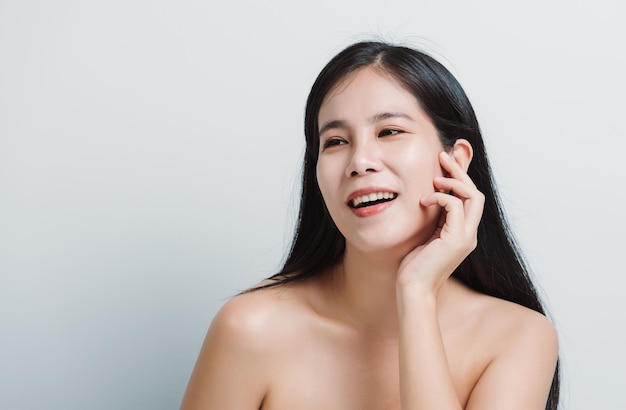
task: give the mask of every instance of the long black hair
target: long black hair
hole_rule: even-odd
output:
[[[305,115],[305,130],[306,144],[299,215],[292,247],[281,271],[270,277],[273,282],[263,287],[275,286],[306,279],[319,274],[340,261],[345,249],[345,239],[335,225],[324,203],[316,178],[316,167],[319,151],[318,113],[325,97],[344,78],[362,68],[373,67],[391,75],[415,96],[420,106],[433,122],[444,147],[452,147],[457,139],[467,139],[473,148],[473,157],[467,173],[485,197],[484,213],[478,229],[478,243],[476,249],[453,271],[453,276],[474,290],[522,305],[546,315],[529,275],[527,266],[506,221],[493,179],[476,115],[466,94],[454,76],[440,63],[425,53],[406,47],[379,42],[361,42],[352,45],[340,52],[324,67],[314,83],[307,100]],[[559,395],[559,373],[557,364],[546,408],[550,410],[557,410]]]

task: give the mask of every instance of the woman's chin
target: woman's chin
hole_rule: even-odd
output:
[[[346,237],[346,246],[351,252],[355,252],[366,255],[367,258],[377,258],[382,257],[396,259],[402,259],[415,248],[423,244],[430,239],[435,229],[434,223],[433,226],[407,237],[405,236],[402,240],[400,235],[379,235],[372,237],[363,237],[350,239]]]

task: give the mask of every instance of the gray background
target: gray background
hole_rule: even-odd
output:
[[[316,74],[331,56],[353,41],[376,35],[417,45],[437,56],[457,75],[475,105],[511,221],[547,298],[559,332],[564,366],[564,408],[626,409],[623,373],[625,361],[624,242],[624,112],[626,107],[625,4],[619,1],[408,1],[224,2],[202,1],[4,1],[0,1],[0,409],[170,409],[178,406],[206,329],[216,311],[229,296],[276,271],[289,244],[297,203],[304,101]]]

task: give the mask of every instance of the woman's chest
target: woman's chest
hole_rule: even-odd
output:
[[[345,340],[318,340],[314,338],[302,340],[298,348],[287,351],[277,360],[269,371],[270,384],[262,408],[264,410],[300,409],[357,410],[400,409],[399,364],[399,355],[397,343]],[[472,341],[457,335],[444,339],[450,370],[459,399],[462,403],[466,402],[476,381],[484,369],[485,364],[477,347]]]
[[[262,409],[267,410],[292,409],[326,409],[331,410],[372,409],[399,409],[399,374],[397,348],[374,354],[365,352],[362,348],[356,346],[352,348],[340,343],[333,347],[307,343],[300,351],[280,360],[272,371],[271,384]]]

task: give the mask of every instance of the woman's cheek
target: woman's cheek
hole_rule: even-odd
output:
[[[329,165],[327,162],[320,158],[317,165],[316,172],[317,183],[325,203],[332,216],[334,210],[333,209],[337,201],[341,202],[341,198],[338,198],[339,187],[337,182],[342,178],[337,177],[334,170]]]
[[[428,168],[428,172],[424,174],[421,182],[423,183],[422,190],[425,194],[429,194],[435,192],[434,183],[434,178],[444,176],[444,171],[438,161],[438,156],[435,161],[430,160],[430,163]]]

